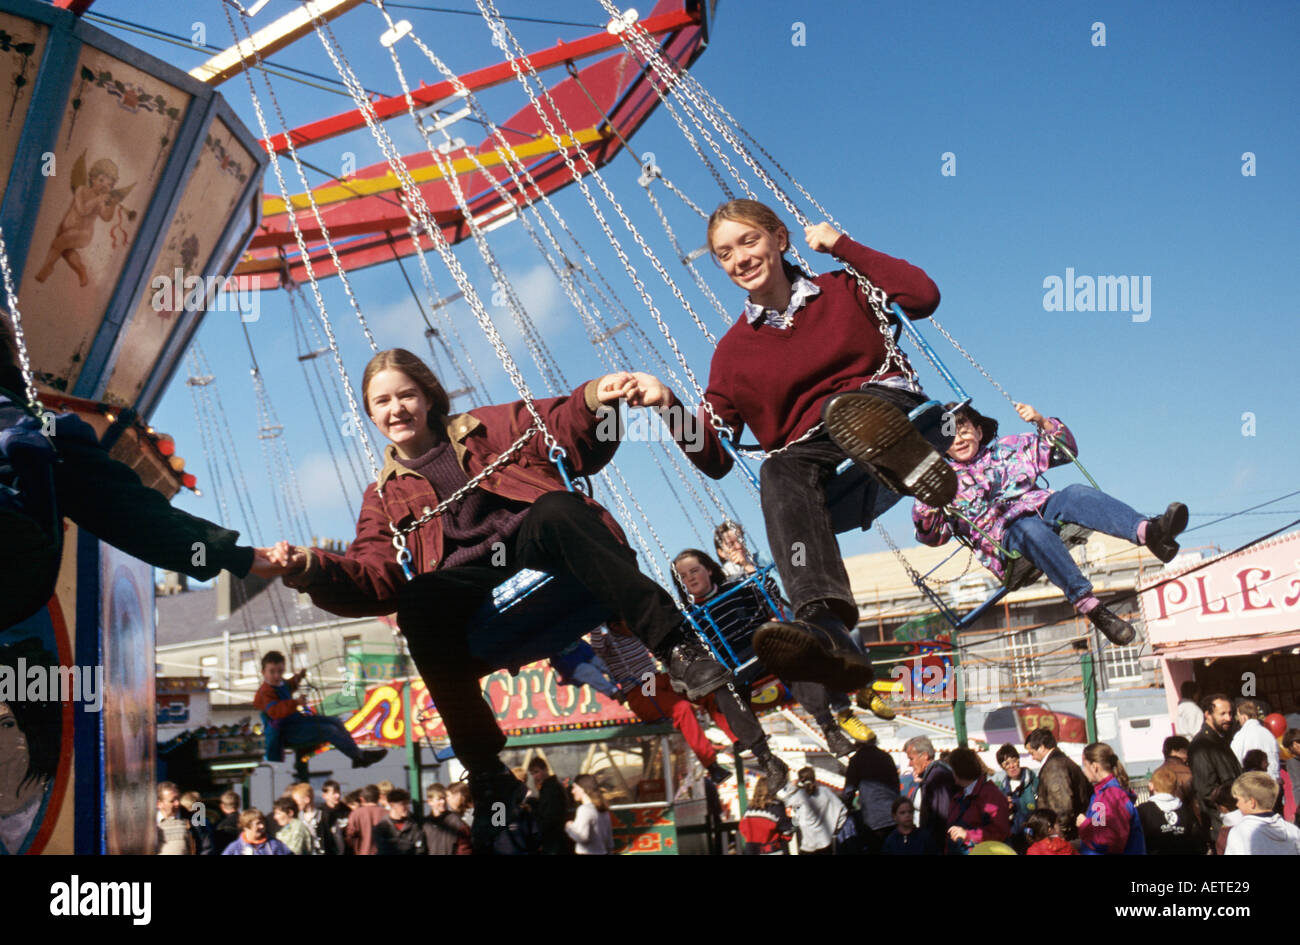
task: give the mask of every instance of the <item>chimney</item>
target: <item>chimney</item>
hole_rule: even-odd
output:
[[[157,589],[160,596],[172,596],[176,594],[183,593],[188,590],[187,575],[172,571],[164,571],[163,576],[163,581]]]
[[[227,619],[240,608],[248,605],[251,600],[270,586],[272,581],[250,574],[241,580],[224,569],[218,574],[215,584],[216,592],[216,616],[218,620]]]
[[[216,619],[221,620],[229,618],[232,612],[231,595],[233,576],[228,571],[222,570],[218,575],[215,582],[216,598]]]

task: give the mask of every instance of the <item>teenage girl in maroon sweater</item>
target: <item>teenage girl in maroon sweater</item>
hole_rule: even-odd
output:
[[[717,344],[705,397],[713,414],[731,428],[734,443],[747,425],[769,457],[761,466],[761,500],[772,554],[797,617],[792,623],[768,622],[753,638],[761,662],[782,678],[820,682],[832,690],[855,691],[871,682],[870,662],[848,634],[859,615],[836,540],[823,487],[848,455],[873,472],[867,488],[860,496],[863,528],[904,494],[930,495],[940,507],[950,500],[957,484],[936,448],[948,444],[927,442],[907,421],[907,411],[927,400],[901,353],[892,359],[878,320],[853,274],[840,270],[812,278],[783,259],[790,245],[790,233],[772,209],[753,200],[732,200],[711,215],[707,235],[715,260],[747,295],[743,314]],[[939,291],[922,269],[854,242],[823,222],[805,229],[808,247],[849,263],[913,318],[927,317],[939,304]],[[673,392],[648,375],[636,375],[641,386],[628,402],[657,407],[689,458],[708,475],[720,479],[733,464],[714,431],[707,406],[694,419],[685,414]],[[818,427],[824,420],[835,436]]]

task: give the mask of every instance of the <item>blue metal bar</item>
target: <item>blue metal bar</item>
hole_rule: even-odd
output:
[[[731,456],[734,462],[750,482],[756,489],[761,488],[758,478],[749,467],[748,463],[739,452],[728,436],[717,433],[724,448]]]
[[[924,352],[932,361],[955,394],[958,401],[969,402],[971,398],[960,383],[950,371],[925,338],[895,302],[890,304],[904,332],[914,344]]]

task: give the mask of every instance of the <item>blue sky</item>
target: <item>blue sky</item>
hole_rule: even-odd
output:
[[[1300,458],[1293,415],[1297,344],[1296,259],[1300,259],[1297,108],[1300,7],[1286,1],[1236,6],[1183,3],[724,3],[694,74],[861,242],[924,267],[944,294],[936,316],[1013,395],[1070,424],[1087,466],[1102,487],[1141,510],[1157,512],[1175,498],[1191,506],[1193,526],[1292,491]],[[250,333],[319,535],[349,539],[355,532],[307,400],[285,302],[270,292]],[[515,224],[492,233],[490,241],[572,385],[603,372],[579,322],[524,231]],[[212,313],[201,331],[253,491],[262,541],[275,540],[243,335],[228,314]],[[395,266],[356,272],[353,283],[380,343],[426,352],[418,314]],[[1149,320],[1121,312],[1046,311],[1044,279],[1076,275],[1150,278]],[[710,531],[687,519],[640,443],[626,443],[617,459],[670,554]],[[455,69],[467,71],[500,59],[481,18],[392,7]],[[632,139],[638,152],[652,151],[664,174],[706,208],[721,194],[662,109]],[[636,181],[637,161],[623,154],[602,173],[708,324],[721,328],[673,254]],[[399,92],[387,55],[376,43],[384,23],[373,9],[357,9],[335,25],[350,58],[369,88]],[[658,334],[576,188],[567,188],[555,201],[648,334]],[[1185,544],[1233,546],[1300,517],[1300,496],[1191,534]],[[707,377],[709,348],[621,228],[617,229],[698,376]],[[189,390],[178,379],[154,416],[155,427],[173,433],[203,488],[207,484]],[[218,0],[182,5],[148,4],[148,25],[187,36],[202,22],[213,45],[230,43]],[[275,79],[276,95],[292,125],[346,109],[346,98]],[[985,412],[998,416],[1006,433],[1021,428],[1008,406],[933,330],[928,335]],[[496,402],[514,396],[463,302],[451,309]],[[369,355],[337,279],[322,285],[354,377]],[[502,13],[598,24],[605,18],[596,0],[525,4],[500,0]],[[351,150],[362,167],[381,155],[363,132],[317,146],[304,156],[331,169]],[[529,50],[588,33],[583,27],[513,22]],[[336,74],[314,36],[273,58],[324,74]],[[703,243],[702,223],[663,190],[658,192],[685,244]],[[204,56],[109,28],[131,42],[188,69]],[[724,485],[753,535],[763,537],[757,506],[733,475]],[[483,96],[485,107],[502,120],[527,103],[516,85]],[[503,309],[492,310],[536,393],[545,391]],[[492,279],[471,244],[456,251],[481,293],[490,296]],[[706,259],[702,272],[731,312],[740,310],[740,293]],[[255,131],[247,86],[241,77],[223,86],[229,102]],[[91,12],[140,22],[140,2],[100,0]],[[210,490],[176,500],[185,509],[215,520],[221,517]],[[408,43],[401,54],[409,75],[434,82],[433,70]],[[911,543],[907,510],[896,507],[884,522],[900,542]],[[948,391],[919,355],[913,357],[928,389],[943,399]],[[875,534],[845,538],[845,554],[881,549]],[[389,125],[408,153],[421,145],[416,132],[400,120]],[[257,22],[288,12],[290,0],[271,0]],[[463,123],[453,132],[475,143],[486,133]],[[447,271],[434,271],[444,295],[455,289]],[[1256,176],[1242,175],[1244,152],[1254,153]],[[438,6],[473,10],[472,0],[447,0]],[[956,176],[942,174],[946,152],[955,156]],[[1105,47],[1093,45],[1097,22],[1105,24]],[[1078,477],[1064,470],[1051,478],[1058,487]]]

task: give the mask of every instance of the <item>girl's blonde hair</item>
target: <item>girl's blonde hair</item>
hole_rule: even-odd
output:
[[[770,802],[772,796],[768,786],[767,776],[763,775],[758,777],[753,788],[752,794],[749,804],[749,808],[761,810],[767,807]]]
[[[708,219],[706,234],[710,250],[712,251],[712,235],[717,226],[725,221],[740,222],[766,230],[775,235],[784,232],[786,236],[787,248],[790,241],[789,230],[776,213],[768,206],[758,201],[749,199],[733,199],[722,204],[715,209]]]
[[[376,375],[385,370],[396,370],[408,376],[421,390],[431,405],[428,421],[431,428],[450,413],[450,402],[447,394],[435,374],[420,358],[407,350],[397,348],[382,351],[373,356],[364,370],[362,381],[363,404],[368,414],[370,410],[368,391],[371,383]]]
[[[609,806],[595,776],[588,774],[581,774],[574,779],[576,783],[599,811],[607,811]]]
[[[1097,742],[1087,745],[1083,752],[1084,759],[1091,763],[1098,764],[1105,770],[1113,774],[1126,791],[1129,787],[1129,779],[1126,771],[1113,749],[1106,743]]]

